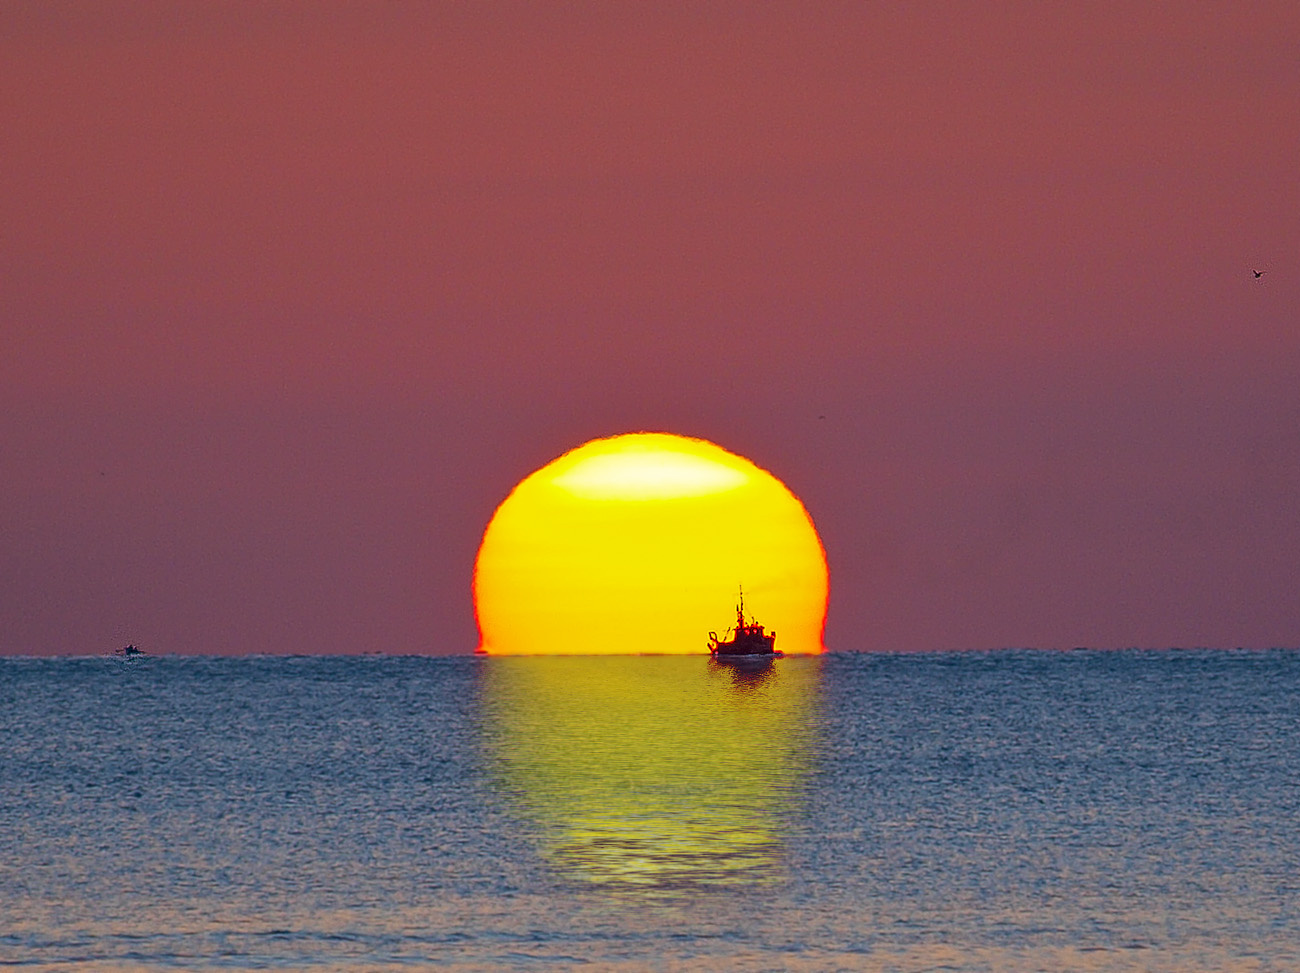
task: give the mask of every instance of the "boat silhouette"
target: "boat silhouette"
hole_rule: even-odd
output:
[[[780,657],[784,654],[775,650],[776,631],[765,633],[763,625],[759,624],[751,617],[747,622],[745,618],[742,586],[739,593],[735,626],[727,629],[721,639],[714,630],[709,632],[709,651],[712,658],[734,660],[766,657],[771,658]],[[726,638],[731,633],[731,639]]]

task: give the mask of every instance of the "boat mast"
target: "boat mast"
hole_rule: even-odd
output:
[[[737,609],[737,632],[745,626],[745,622],[743,610],[743,583],[739,587],[739,601]]]

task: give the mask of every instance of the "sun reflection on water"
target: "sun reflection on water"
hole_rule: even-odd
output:
[[[567,878],[622,888],[669,891],[698,887],[770,881],[780,875],[783,837],[800,806],[814,739],[820,659],[787,659],[750,669],[715,663],[701,657],[518,657],[483,659],[482,694],[487,740],[498,782],[518,809],[539,831],[541,856]]]

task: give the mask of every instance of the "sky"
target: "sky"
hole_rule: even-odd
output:
[[[474,556],[491,513],[520,479],[581,442],[630,430],[662,430],[709,439],[775,473],[803,500],[822,536],[831,572],[827,646],[838,651],[1037,647],[1300,647],[1300,39],[1300,4],[1236,3],[349,3],[200,4],[143,0],[16,2],[0,10],[0,654],[96,654],[133,642],[155,653],[470,653],[478,643],[470,591]]]

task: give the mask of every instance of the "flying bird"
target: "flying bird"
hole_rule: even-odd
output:
[[[1252,272],[1255,279],[1260,279],[1266,273],[1265,271],[1253,270]]]

